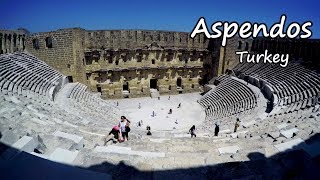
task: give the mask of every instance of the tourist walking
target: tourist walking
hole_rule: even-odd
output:
[[[195,125],[193,125],[190,129],[189,131],[191,135],[191,139],[193,136],[196,137],[195,130]]]
[[[119,124],[120,129],[123,140],[124,141],[128,141],[128,134],[130,131],[130,121],[128,119],[127,120],[125,116],[121,116],[121,120]]]
[[[218,136],[219,130],[219,125],[215,124],[215,127],[214,136]]]
[[[240,122],[242,122],[238,119],[240,118],[237,118],[234,129],[234,132],[236,132],[238,127],[240,126]]]

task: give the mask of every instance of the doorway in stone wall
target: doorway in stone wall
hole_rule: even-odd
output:
[[[97,86],[97,92],[100,92],[101,94],[102,90],[101,87]]]
[[[157,79],[150,79],[150,89],[157,89]]]
[[[67,76],[68,81],[69,83],[73,83],[73,77],[71,76]]]
[[[123,91],[129,91],[129,86],[128,82],[124,82],[123,85]]]
[[[180,87],[181,89],[182,84],[182,80],[180,76],[178,79],[177,77],[177,87]]]

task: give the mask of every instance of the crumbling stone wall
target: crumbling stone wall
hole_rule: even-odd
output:
[[[44,61],[49,65],[58,70],[66,76],[72,77],[73,81],[83,82],[85,78],[84,72],[83,55],[83,50],[84,38],[82,38],[84,35],[84,30],[77,28],[70,29],[60,29],[56,31],[48,32],[44,32],[33,34],[27,37],[26,42],[26,47],[27,51]]]
[[[85,47],[88,49],[136,49],[143,48],[147,45],[156,42],[159,46],[171,48],[173,47],[178,48],[187,48],[206,49],[210,40],[205,39],[203,35],[199,35],[192,39],[190,38],[188,33],[184,32],[157,31],[139,30],[101,30],[99,31],[86,31],[86,42]]]

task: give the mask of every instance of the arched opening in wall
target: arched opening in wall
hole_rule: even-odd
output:
[[[123,85],[123,91],[129,91],[129,86],[128,82],[124,82]]]
[[[241,49],[242,47],[242,42],[240,41],[238,41],[238,45],[237,49]]]
[[[2,44],[3,34],[0,34],[0,54],[4,53],[3,52],[2,48]]]
[[[52,48],[53,46],[52,42],[52,38],[51,37],[47,37],[45,40],[46,44],[47,49],[48,48]]]
[[[71,76],[67,76],[68,82],[71,83],[73,82],[73,77]]]
[[[255,51],[256,44],[256,40],[253,40],[251,48],[251,51]]]
[[[86,80],[89,80],[91,75],[91,73],[86,73]]]
[[[168,90],[172,91],[171,90],[171,85],[169,85]]]
[[[177,82],[176,83],[177,87],[180,87],[181,89],[182,85],[182,80],[180,76],[178,79],[177,77]]]
[[[3,45],[2,42],[4,37],[3,34],[0,34],[0,54],[3,54],[3,48],[2,50]]]
[[[40,49],[39,42],[39,40],[37,39],[33,39],[32,42],[33,44],[33,48],[37,50],[38,49]]]
[[[191,86],[191,87],[193,90],[195,86],[194,85],[193,83]]]
[[[127,58],[123,57],[125,58],[122,58],[123,63],[124,62],[127,62]]]
[[[249,48],[249,43],[247,41],[245,44],[245,50],[247,51]]]
[[[101,87],[97,85],[97,92],[101,92],[100,93],[102,92],[102,88]]]
[[[152,59],[152,64],[155,64],[155,59]]]
[[[17,35],[15,33],[13,36],[13,46],[16,47],[18,45],[16,43],[17,39]]]

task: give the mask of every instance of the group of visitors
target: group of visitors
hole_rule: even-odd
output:
[[[113,127],[111,131],[110,131],[108,135],[104,140],[104,144],[105,146],[108,142],[112,141],[113,143],[120,142],[128,141],[129,140],[128,133],[129,133],[131,129],[130,128],[130,123],[131,123],[125,116],[121,116],[121,119],[118,125]]]
[[[130,123],[131,123],[125,116],[121,116],[121,119],[118,125],[113,127],[111,131],[110,131],[108,135],[104,140],[104,145],[111,141],[114,143],[119,142],[119,143],[130,140],[129,139],[128,134],[130,131]],[[196,129],[194,124],[189,130],[190,135],[191,133],[191,138],[196,137],[195,131]],[[241,121],[237,117],[234,129],[234,132],[236,132],[239,126]],[[214,136],[218,136],[219,130],[219,125],[215,123]],[[152,135],[150,126],[145,127],[147,131],[147,135]],[[141,127],[143,122],[142,123],[142,120],[137,123],[138,127]],[[172,109],[169,109],[169,114],[172,114]],[[152,115],[153,117],[155,116],[155,112],[153,111]],[[141,106],[141,105],[140,102],[138,107],[140,110]],[[179,103],[178,108],[180,108],[181,107],[181,103]],[[177,120],[176,119],[175,123],[178,124]],[[119,105],[117,101],[117,106]],[[169,95],[169,99],[170,101],[170,97]]]
[[[194,124],[189,130],[190,135],[191,133],[191,138],[194,137],[196,137],[195,131],[196,129]],[[237,132],[238,127],[240,126],[240,122],[241,122],[239,118],[237,118],[236,121],[234,129],[234,132]],[[215,124],[214,135],[214,136],[218,136],[219,131],[220,129],[218,124]]]

